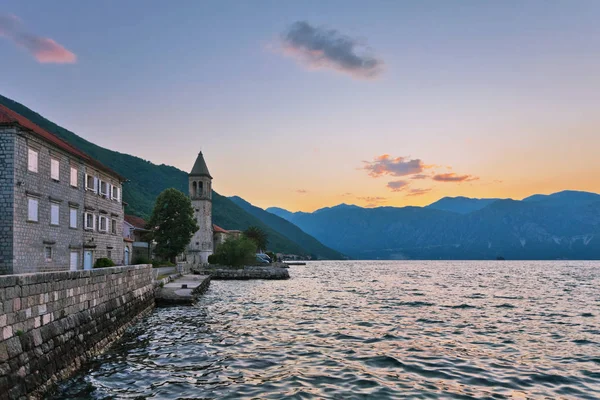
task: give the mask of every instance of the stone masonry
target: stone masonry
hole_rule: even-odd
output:
[[[80,151],[17,114],[0,105],[0,275],[6,274],[74,270],[92,266],[97,259],[103,257],[111,258],[116,265],[124,264],[124,244],[122,234],[124,215],[121,183],[125,179]],[[30,151],[36,152],[37,172],[28,167]],[[30,218],[28,206],[32,200],[37,204],[37,220]],[[58,165],[58,178],[52,176],[52,162]],[[91,226],[86,228],[86,213],[93,218]],[[50,217],[58,209],[58,224]],[[100,181],[104,183],[105,193],[100,193]],[[73,227],[70,219],[72,212],[76,221]],[[70,180],[73,171],[74,181]]]
[[[0,127],[0,182],[3,182],[0,186],[0,275],[10,273],[12,268],[13,241],[9,239],[13,237],[13,224],[14,194],[13,190],[14,184],[14,158],[15,136],[15,128],[6,128]]]
[[[0,399],[39,398],[55,381],[68,377],[87,360],[100,352],[120,335],[137,317],[150,311],[154,305],[154,288],[151,264],[88,270],[0,276]]]

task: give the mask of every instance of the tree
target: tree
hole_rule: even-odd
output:
[[[243,232],[244,236],[254,241],[259,251],[260,250],[266,250],[268,243],[268,236],[263,230],[258,227],[254,226],[250,226]]]
[[[171,260],[184,251],[190,240],[194,234],[199,228],[194,218],[194,212],[190,199],[183,193],[173,188],[170,188],[165,190],[158,196],[148,226],[153,230],[153,238],[157,243],[155,250],[156,255],[162,258]]]
[[[228,238],[225,242],[218,246],[214,255],[213,260],[222,265],[239,267],[244,265],[253,264],[256,260],[256,245],[254,241],[244,236],[236,238]]]

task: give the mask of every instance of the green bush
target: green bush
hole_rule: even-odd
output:
[[[216,248],[215,254],[218,264],[237,267],[251,264],[255,262],[257,245],[254,241],[244,236],[237,238],[230,238]]]
[[[115,263],[109,258],[100,258],[98,259],[97,259],[94,265],[94,268],[102,268],[111,267],[115,266]]]
[[[177,265],[169,261],[167,261],[153,260],[152,262],[153,268],[164,267],[172,267]]]
[[[145,264],[149,264],[151,263],[149,259],[147,257],[141,256],[134,258],[132,262],[133,264],[134,265]]]
[[[217,255],[215,254],[213,254],[208,256],[208,263],[211,264],[219,264],[219,259]]]
[[[267,254],[270,258],[272,262],[277,262],[277,257],[275,253],[270,251],[268,251],[264,254]]]

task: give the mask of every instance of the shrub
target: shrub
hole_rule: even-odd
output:
[[[215,254],[213,254],[208,256],[208,263],[211,264],[219,264],[219,259],[217,255]]]
[[[98,259],[97,259],[94,265],[94,268],[102,268],[111,267],[115,266],[115,263],[109,258],[100,258]]]
[[[219,264],[224,265],[238,267],[251,264],[255,261],[257,245],[254,241],[244,236],[237,238],[230,238],[226,241],[217,247],[215,254],[217,260]]]
[[[147,257],[141,256],[139,256],[133,259],[133,265],[144,264],[149,264],[151,263],[149,259]]]
[[[275,253],[270,251],[269,251],[264,254],[267,254],[269,256],[272,262],[277,262],[277,257]]]

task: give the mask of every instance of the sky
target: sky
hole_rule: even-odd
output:
[[[237,195],[260,207],[278,206],[294,211],[309,211],[342,203],[373,206],[427,205],[444,196],[522,198],[535,193],[550,193],[567,189],[600,192],[600,2],[595,0],[561,1],[289,1],[118,1],[88,2],[65,0],[60,2],[3,0],[0,7],[0,93],[22,103],[60,125],[101,146],[189,171],[201,149],[213,177],[213,189],[226,196]]]

